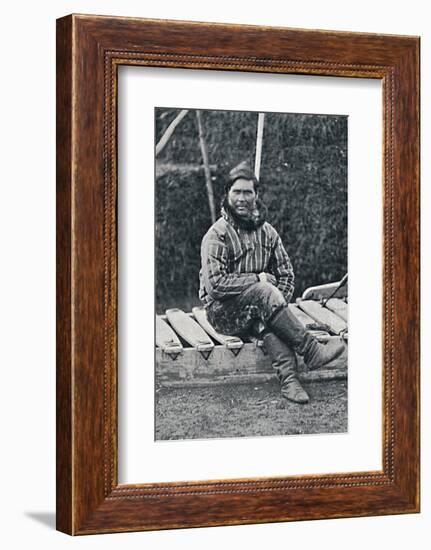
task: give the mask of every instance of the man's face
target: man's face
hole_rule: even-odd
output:
[[[253,181],[244,179],[237,179],[230,189],[228,195],[228,203],[237,216],[243,218],[248,218],[250,213],[255,207],[255,203],[257,195],[254,189]]]

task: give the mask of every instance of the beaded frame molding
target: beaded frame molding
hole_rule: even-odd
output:
[[[57,529],[69,534],[84,534],[406,513],[419,512],[419,37],[415,37],[109,17],[72,15],[57,20]],[[165,482],[131,485],[118,484],[117,335],[117,92],[119,65],[126,65],[312,75],[381,79],[383,92],[383,307],[383,389],[382,470],[369,472],[174,483]]]

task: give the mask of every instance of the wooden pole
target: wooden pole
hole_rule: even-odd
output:
[[[259,113],[258,116],[257,134],[256,145],[255,166],[255,170],[254,168],[256,178],[259,179],[260,175],[262,148],[263,134],[265,114],[263,113]]]
[[[325,307],[327,303],[331,298],[335,296],[336,292],[345,285],[348,279],[348,273],[346,273],[346,275],[341,279],[339,283],[335,289],[322,303],[322,307]]]
[[[163,135],[159,141],[156,146],[156,158],[160,154],[168,142],[170,138],[174,132],[176,128],[189,111],[187,110],[181,110],[180,112],[170,124],[165,131]]]
[[[199,110],[196,110],[196,115],[199,135],[199,139],[203,162],[205,175],[206,185],[208,198],[211,217],[212,223],[215,223],[216,219],[216,213],[213,189],[210,170],[208,155],[207,149],[204,136],[202,120],[201,113]]]

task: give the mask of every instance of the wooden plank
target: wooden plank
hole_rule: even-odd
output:
[[[205,309],[202,307],[195,307],[191,309],[194,317],[201,327],[217,342],[225,346],[229,349],[241,349],[244,343],[239,337],[220,334],[214,328],[209,322],[207,316]]]
[[[325,324],[318,322],[304,311],[296,304],[289,304],[289,308],[291,312],[292,312],[305,328],[315,327],[317,325],[321,326],[326,328]],[[320,332],[329,332],[322,329]]]
[[[335,290],[339,284],[339,281],[335,282],[311,287],[307,288],[304,292],[302,296],[302,300],[316,300],[327,299]],[[334,296],[338,298],[343,298],[347,297],[348,291],[348,286],[347,284],[337,290]]]
[[[275,373],[254,373],[256,374],[243,375],[235,374],[222,376],[218,376],[211,378],[204,378],[187,381],[183,380],[172,380],[164,379],[160,386],[164,388],[193,388],[221,386],[229,384],[260,384],[272,381],[276,379]],[[302,383],[321,382],[329,382],[347,379],[347,369],[335,369],[331,371],[322,371],[319,375],[316,371],[300,373],[298,376]]]
[[[310,330],[318,339],[322,341],[326,341],[329,337],[330,327],[321,323],[317,323],[316,320],[311,317],[306,313],[302,310],[295,304],[289,304],[289,308],[290,310],[307,330]],[[319,326],[319,328],[316,327]]]
[[[316,323],[315,322],[315,320],[306,313],[299,308],[298,305],[294,304],[289,304],[289,309],[301,323],[306,329],[308,325]]]
[[[325,307],[332,311],[347,323],[348,321],[348,307],[347,303],[340,299],[336,298],[331,298],[326,302]]]
[[[176,334],[170,326],[158,315],[156,315],[156,329],[155,334],[156,346],[160,348],[165,352],[169,354],[177,354],[183,352],[183,347],[179,339]]]
[[[214,343],[206,332],[187,314],[182,310],[174,308],[175,309],[167,309],[166,314],[167,318],[172,327],[179,336],[194,348],[201,352],[210,352],[214,347]]]
[[[298,300],[297,305],[310,316],[318,322],[329,326],[334,334],[338,334],[344,331],[347,331],[347,323],[331,311],[324,307],[322,307],[320,303],[312,300]]]

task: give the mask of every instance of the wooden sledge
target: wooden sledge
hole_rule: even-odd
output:
[[[205,309],[195,306],[190,314],[178,309],[168,309],[165,315],[156,316],[156,386],[173,387],[196,386],[226,383],[257,383],[274,378],[271,362],[261,341],[248,339],[243,340],[237,337],[218,333],[207,319]],[[305,292],[306,299],[299,299],[296,304],[290,304],[289,308],[307,330],[311,330],[319,341],[324,342],[334,338],[343,339],[347,346],[347,307],[346,299],[332,298],[323,307],[321,301],[328,298],[336,286],[336,282],[328,291],[329,285],[324,285],[323,295],[317,287],[313,287],[312,293]],[[309,373],[298,355],[299,376],[302,381],[310,381],[343,379],[347,378],[347,369],[319,369]],[[311,300],[310,296],[319,296]]]

